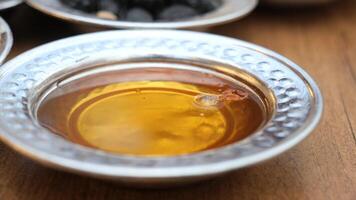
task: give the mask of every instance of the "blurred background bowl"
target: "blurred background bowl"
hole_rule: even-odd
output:
[[[0,63],[1,65],[9,53],[11,49],[13,43],[13,39],[11,31],[7,23],[0,17]]]
[[[38,10],[47,14],[67,21],[99,27],[114,28],[120,28],[124,29],[128,28],[139,29],[195,29],[205,28],[225,23],[239,19],[250,13],[258,5],[258,0],[222,0],[222,5],[216,10],[200,16],[180,21],[164,22],[154,22],[150,23],[122,21],[118,20],[108,20],[99,18],[92,14],[85,13],[75,9],[70,8],[64,5],[58,0],[27,0],[27,4]]]

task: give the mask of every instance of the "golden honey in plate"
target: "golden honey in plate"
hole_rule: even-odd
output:
[[[265,113],[261,104],[250,91],[232,82],[217,76],[196,71],[172,69],[157,68],[153,69],[130,69],[84,77],[58,87],[47,96],[41,104],[38,111],[38,117],[42,125],[76,143],[106,151],[121,154],[144,156],[170,156],[193,153],[224,146],[244,138],[258,129],[264,121]]]

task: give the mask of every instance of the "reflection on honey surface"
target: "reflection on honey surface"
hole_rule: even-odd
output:
[[[257,99],[248,91],[241,87],[222,78],[200,72],[185,70],[154,68],[156,69],[136,69],[126,70],[85,77],[62,86],[49,94],[38,109],[38,117],[42,125],[76,143],[95,148],[115,153],[145,156],[168,156],[192,153],[223,146],[242,139],[255,131],[265,121],[265,113]]]

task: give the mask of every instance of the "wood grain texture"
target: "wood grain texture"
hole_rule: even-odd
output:
[[[223,178],[187,187],[161,190],[139,190],[124,188],[116,184],[70,174],[45,168],[17,154],[4,145],[0,143],[0,200],[54,200],[71,199],[78,200],[82,199],[105,200],[117,199],[124,200],[144,199],[149,200],[163,199],[178,200],[219,200],[258,199],[265,200],[272,199],[355,200],[356,196],[356,40],[356,1],[341,1],[339,3],[328,6],[305,9],[282,9],[260,8],[250,16],[238,22],[214,28],[212,32],[253,42],[274,50],[288,57],[302,66],[313,76],[322,90],[325,100],[325,111],[323,119],[320,125],[311,136],[295,148],[275,159],[254,167],[241,170]],[[75,27],[48,17],[39,14],[24,6],[10,13],[6,13],[6,19],[10,21],[15,34],[15,45],[11,57],[40,44],[56,39],[80,33]]]

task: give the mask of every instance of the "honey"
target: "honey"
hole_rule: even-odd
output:
[[[264,122],[266,115],[262,105],[254,93],[241,85],[217,75],[190,70],[180,69],[149,68],[145,69],[129,69],[116,71],[104,72],[79,78],[59,86],[48,94],[44,99],[38,109],[37,116],[43,126],[73,142],[97,149],[119,154],[143,156],[170,156],[193,153],[224,146],[243,139],[258,129]]]

